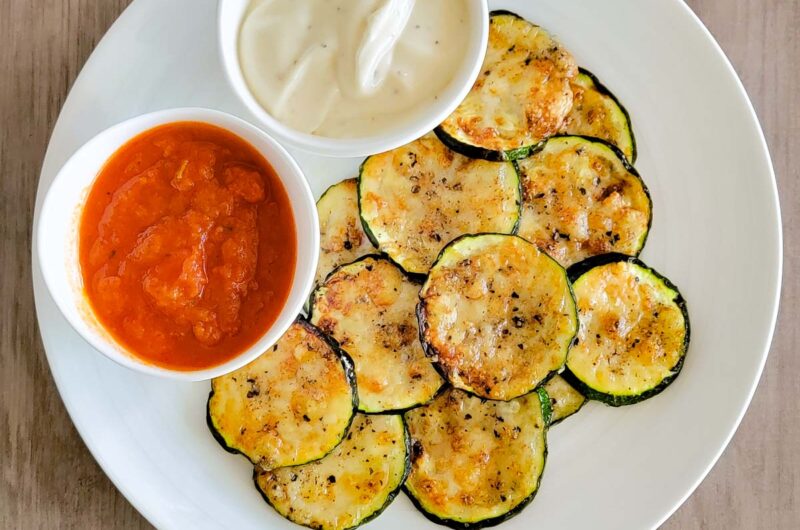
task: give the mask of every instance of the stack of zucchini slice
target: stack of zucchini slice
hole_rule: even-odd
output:
[[[653,220],[649,190],[633,165],[637,149],[629,114],[613,94],[545,30],[510,12],[492,12],[488,48],[482,72],[463,104],[434,131],[405,146],[366,158],[357,177],[333,185],[319,200],[321,255],[307,318],[300,317],[274,347],[247,366],[213,381],[207,407],[209,427],[225,449],[245,455],[254,465],[254,482],[264,499],[284,518],[312,528],[339,530],[353,528],[379,515],[402,487],[425,517],[452,528],[478,528],[497,524],[520,512],[535,497],[545,466],[548,428],[579,411],[589,399],[615,406],[634,404],[662,392],[681,372],[689,342],[689,320],[685,301],[671,282],[639,260]]]
[[[366,416],[357,412],[359,404],[356,377],[351,359],[330,339],[305,319],[299,318],[274,347],[243,368],[213,380],[207,407],[208,424],[215,437],[227,450],[245,455],[255,465],[253,478],[264,499],[280,514],[295,523],[319,529],[338,530],[355,527],[377,516],[393,500],[409,472],[410,442],[403,417],[399,415]]]

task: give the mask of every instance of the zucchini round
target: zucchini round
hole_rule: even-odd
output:
[[[510,400],[530,392],[564,365],[569,347],[577,330],[577,316],[575,303],[565,270],[554,260],[520,237],[495,234],[484,234],[459,238],[445,248],[430,273],[420,292],[420,303],[417,307],[421,339],[428,354],[453,386],[488,399]]]
[[[305,463],[321,458],[339,444],[354,417],[357,404],[356,384],[352,361],[312,325],[299,318],[281,338],[275,346],[247,365],[235,371],[212,380],[212,387],[207,406],[207,421],[213,435],[227,451],[245,455],[252,463],[265,469]]]
[[[338,447],[322,459],[305,465],[270,470],[254,469],[254,482],[265,500],[281,515],[294,523],[321,530],[342,530],[354,528],[378,516],[394,500],[410,469],[410,446],[408,434],[401,415],[370,416],[358,414],[346,437]]]
[[[590,71],[580,68],[578,77],[571,83],[574,95],[574,104],[562,127],[561,132],[568,135],[578,135],[595,137],[605,140],[619,148],[629,162],[634,163],[637,155],[635,138],[629,113],[616,97]]]
[[[637,259],[619,254],[610,254],[589,259],[572,267],[569,272],[578,304],[580,327],[576,343],[570,351],[564,376],[567,381],[589,399],[599,400],[614,407],[636,403],[660,393],[678,376],[684,361],[690,337],[689,317],[685,301],[675,286],[667,279]]]
[[[519,219],[521,196],[518,176],[512,164],[474,160],[457,154],[447,148],[432,133],[395,150],[368,157],[361,165],[359,187],[359,201],[363,227],[375,244],[407,272],[425,275],[441,249],[452,239],[466,233],[489,232],[511,233],[515,230]]]
[[[321,284],[329,273],[342,264],[349,263],[362,256],[375,252],[374,247],[362,229],[358,208],[357,179],[347,179],[332,186],[326,190],[317,202],[317,207],[320,225],[320,254],[316,276],[315,285]]]
[[[372,413],[402,410],[430,401],[442,386],[443,381],[421,347],[415,311],[420,286],[405,275],[395,264],[383,257],[367,256],[355,262],[336,269],[312,295],[311,322],[336,340],[354,361],[359,398],[359,411]]]
[[[512,13],[504,11],[491,13],[488,46],[482,69],[471,90],[459,107],[436,129],[436,133],[450,148],[467,156],[492,160],[506,160],[526,155],[529,147],[558,132],[573,105],[571,82],[578,75],[578,67],[572,55],[545,30]]]
[[[523,209],[518,233],[546,252],[565,267],[592,256],[610,252],[637,256],[646,242],[652,218],[652,204],[647,188],[639,175],[615,147],[599,139],[575,136],[562,136],[549,139],[540,150],[528,158],[516,161],[523,188]]]
[[[449,389],[427,406],[409,411],[405,415],[412,442],[411,471],[405,484],[404,489],[418,509],[432,521],[454,528],[479,528],[499,524],[520,512],[533,498],[538,489],[547,454],[546,433],[549,420],[549,398],[543,389],[508,402],[483,400],[456,389]]]
[[[543,386],[549,395],[552,411],[551,426],[578,412],[586,402],[586,398],[571,386],[564,378],[559,375],[555,375]]]

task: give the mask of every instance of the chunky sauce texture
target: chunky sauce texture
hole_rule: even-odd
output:
[[[172,369],[197,370],[221,364],[253,345],[274,322],[286,302],[292,284],[296,259],[296,233],[291,206],[283,185],[268,162],[248,142],[223,129],[201,122],[177,122],[148,130],[125,144],[109,159],[94,182],[82,213],[79,238],[80,263],[87,298],[100,324],[130,353],[152,364]]]

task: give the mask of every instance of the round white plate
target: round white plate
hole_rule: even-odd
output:
[[[638,166],[654,198],[654,224],[643,259],[681,287],[691,314],[692,340],[683,373],[666,392],[640,405],[616,409],[593,403],[549,433],[549,461],[538,496],[529,507],[502,527],[508,529],[639,529],[655,527],[667,518],[701,481],[727,444],[749,403],[766,358],[776,318],[782,259],[779,209],[775,181],[763,135],[741,83],[716,43],[691,11],[679,0],[516,0],[489,3],[516,11],[556,33],[578,58],[619,96],[631,112],[640,150]],[[262,501],[251,482],[251,467],[244,459],[222,451],[204,424],[208,383],[179,383],[141,375],[117,365],[97,353],[68,326],[46,291],[34,256],[34,284],[40,328],[52,372],[69,413],[90,450],[117,487],[150,522],[162,529],[293,528]],[[56,171],[81,144],[105,127],[137,114],[172,106],[208,106],[252,119],[227,87],[216,49],[215,0],[135,0],[96,48],[74,85],[52,135],[41,176],[36,210]],[[326,159],[296,153],[317,195],[334,182],[353,175],[359,161]],[[386,529],[435,528],[402,495],[368,527]]]

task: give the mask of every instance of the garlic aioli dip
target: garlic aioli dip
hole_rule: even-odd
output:
[[[391,129],[417,116],[443,92],[463,63],[468,44],[470,15],[464,0],[253,0],[245,13],[239,36],[239,58],[244,78],[255,99],[276,119],[301,132],[335,138],[361,138]]]

